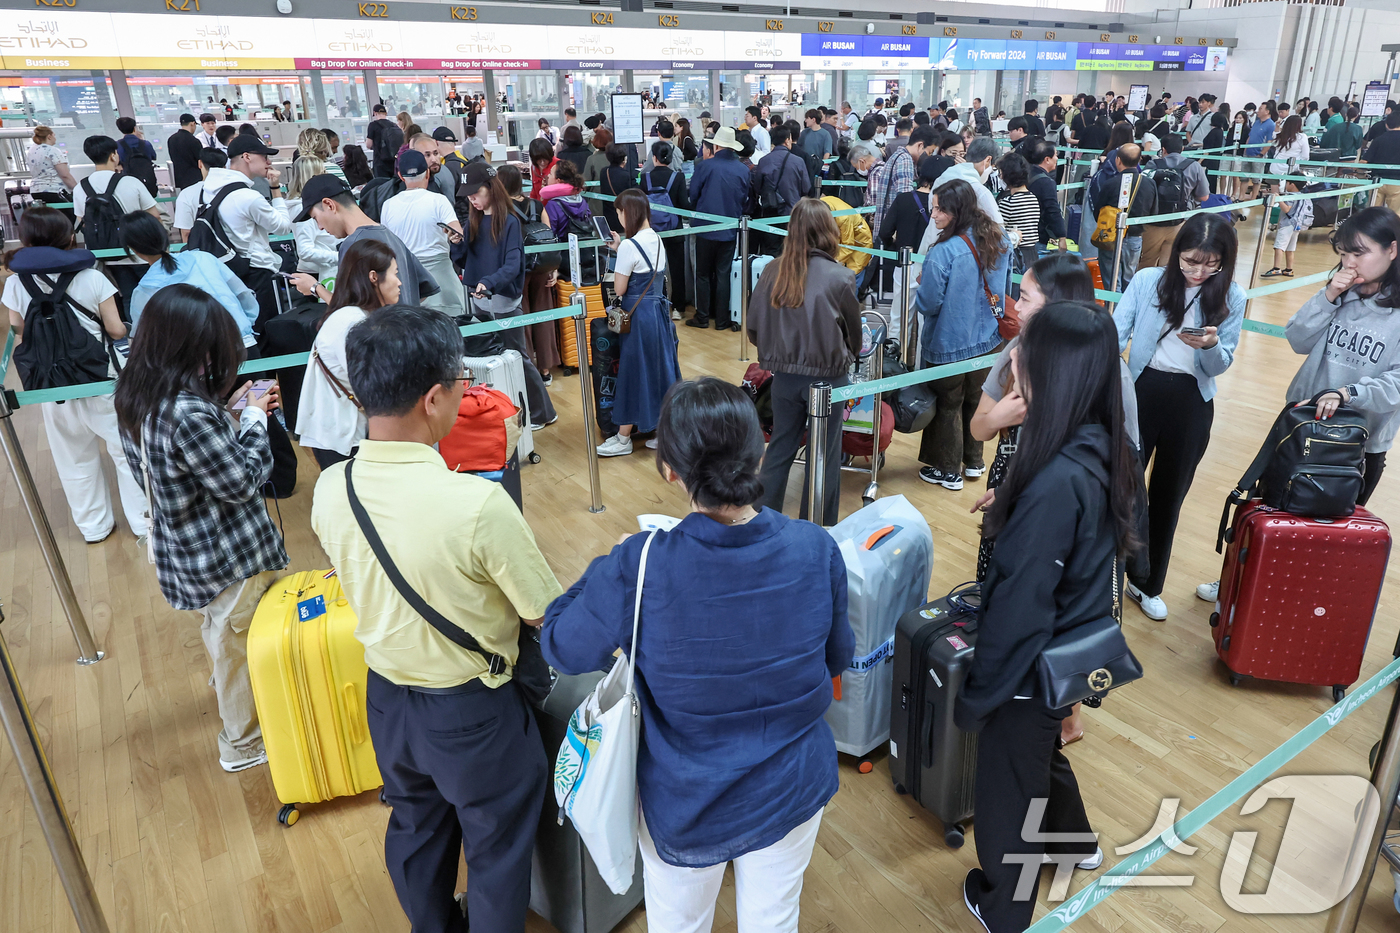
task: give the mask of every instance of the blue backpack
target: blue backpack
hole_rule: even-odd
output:
[[[675,207],[670,194],[670,189],[678,173],[673,170],[665,185],[658,190],[651,187],[650,173],[642,173],[640,177],[642,189],[651,204],[655,206],[670,208]],[[680,227],[680,215],[666,211],[653,211],[651,218],[651,228],[660,232],[671,231]]]

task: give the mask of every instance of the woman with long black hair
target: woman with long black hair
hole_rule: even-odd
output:
[[[230,773],[267,762],[246,663],[246,632],[258,603],[289,559],[261,498],[274,466],[267,430],[269,413],[278,406],[276,387],[261,395],[251,394],[252,382],[242,380],[238,371],[245,358],[243,342],[231,316],[217,300],[190,284],[174,284],[161,289],[146,306],[142,324],[131,343],[129,360],[118,379],[114,402],[126,460],[145,488],[150,520],[148,548],[162,593],[173,608],[201,612],[201,634],[213,668],[213,684],[223,725],[218,741],[221,768]]]
[[[1165,620],[1168,611],[1161,596],[1170,559],[1173,538],[1182,505],[1210,439],[1217,377],[1230,368],[1242,325],[1246,295],[1233,278],[1238,245],[1234,228],[1217,214],[1197,214],[1187,219],[1178,233],[1167,266],[1142,269],[1134,276],[1114,314],[1122,350],[1132,343],[1127,362],[1135,382],[1141,438],[1140,452],[1144,468],[1151,460],[1151,477],[1147,492],[1148,541],[1147,562],[1134,567],[1126,590],[1150,619]]]
[[[367,420],[351,389],[346,356],[346,339],[349,330],[379,308],[398,303],[401,287],[394,251],[383,241],[364,239],[350,245],[340,263],[333,294],[325,293],[323,285],[317,287],[327,301],[327,309],[320,320],[303,381],[296,421],[302,447],[310,450],[321,469],[350,458],[367,433]]]
[[[959,728],[979,733],[975,795],[978,867],[968,873],[964,886],[965,904],[990,933],[1017,933],[1029,927],[1037,899],[1018,891],[1026,860],[1036,864],[1048,853],[1091,871],[1102,862],[1071,765],[1056,745],[1069,708],[1050,708],[1039,684],[1037,659],[1055,635],[1117,612],[1118,555],[1133,546],[1134,510],[1140,475],[1124,424],[1116,335],[1110,317],[1094,305],[1058,301],[1039,311],[1026,325],[1010,361],[1027,406],[1019,450],[984,522],[984,533],[997,541],[981,596],[977,651],[954,710]],[[1042,805],[1043,833],[1059,835],[1055,842],[1023,838],[1023,827],[1034,805]]]

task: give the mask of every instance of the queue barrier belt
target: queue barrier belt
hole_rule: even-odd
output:
[[[460,331],[464,337],[492,333],[572,317],[577,313],[577,307],[572,305],[505,318],[479,322],[461,326]],[[15,392],[16,404],[20,407],[48,402],[56,402],[111,394],[116,389],[114,380],[48,389]],[[309,351],[246,361],[239,369],[240,374],[258,373],[307,364],[310,358]],[[15,335],[11,328],[3,355],[0,359],[6,366],[0,368],[1,381],[8,365]]]

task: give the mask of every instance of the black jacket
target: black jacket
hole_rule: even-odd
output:
[[[883,217],[881,230],[877,232],[879,241],[885,249],[896,249],[907,246],[917,252],[930,219],[927,208],[928,192],[917,190],[899,193]]]
[[[593,154],[593,150],[585,143],[578,146],[563,147],[557,154],[558,158],[572,162],[578,169],[581,176],[588,158]]]
[[[202,147],[197,137],[193,134],[181,129],[167,139],[167,151],[174,175],[173,182],[176,188],[190,187],[202,180],[199,159]]]
[[[1064,218],[1059,206],[1055,179],[1038,165],[1031,165],[1030,178],[1027,188],[1038,198],[1040,210],[1039,242],[1046,245],[1053,239],[1058,239],[1066,236],[1066,228]]]
[[[954,711],[956,724],[965,731],[978,731],[995,710],[1007,702],[1039,702],[1043,700],[1017,701],[1013,698],[1039,696],[1037,657],[1055,634],[1112,613],[1113,559],[1117,544],[1109,497],[1110,434],[1102,425],[1083,425],[1020,494],[1005,526],[998,535],[982,593],[976,653]]]

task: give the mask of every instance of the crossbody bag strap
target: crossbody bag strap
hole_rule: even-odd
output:
[[[627,241],[632,243],[639,255],[647,264],[651,274],[646,287],[637,297],[628,313],[629,320],[639,306],[641,301],[649,294],[657,273],[657,269],[634,236]],[[661,244],[658,244],[658,262],[660,256]]]
[[[346,462],[345,475],[349,504],[359,526],[386,575],[397,591],[422,618],[443,636],[464,649],[481,655],[487,660],[489,673],[496,675],[504,673],[509,666],[505,658],[485,650],[472,635],[451,622],[430,606],[406,581],[388,553],[369,516],[355,492],[351,475],[355,459]]]
[[[960,234],[961,239],[968,245],[979,271],[979,277],[983,286],[985,295],[995,316],[1000,303],[996,296],[992,293],[986,280],[985,273],[980,262],[980,257],[971,239],[965,234]]]
[[[311,357],[317,365],[319,369],[329,382],[338,397],[343,396],[353,403],[358,410],[363,411],[363,406],[358,401],[351,390],[345,385],[330,371],[328,366],[320,356],[318,350],[314,349],[311,352]]]

